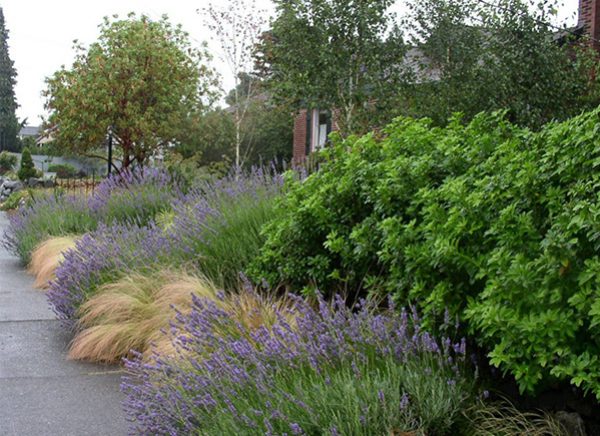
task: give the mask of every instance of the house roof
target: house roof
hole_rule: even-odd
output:
[[[38,137],[40,133],[40,127],[38,126],[24,126],[19,132],[19,136],[24,137]]]

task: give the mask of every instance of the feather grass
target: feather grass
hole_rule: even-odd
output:
[[[109,363],[116,363],[125,357],[130,357],[132,349],[142,354],[146,360],[153,360],[156,356],[167,357],[176,357],[178,353],[174,345],[170,325],[175,320],[177,312],[187,314],[192,308],[192,295],[210,299],[225,311],[231,314],[233,320],[251,331],[263,325],[269,327],[275,323],[278,313],[287,314],[289,323],[293,325],[292,305],[290,301],[266,295],[260,295],[252,290],[244,290],[235,294],[226,294],[221,292],[207,279],[180,271],[165,270],[149,275],[134,273],[115,282],[102,286],[97,293],[81,306],[79,312],[79,332],[72,341],[69,352],[69,359]]]
[[[526,412],[520,411],[507,400],[493,403],[480,403],[465,412],[471,424],[471,430],[469,434],[480,436],[511,436],[516,435],[539,436],[567,436],[567,432],[561,424],[549,414],[542,412]]]
[[[152,342],[160,339],[162,332],[167,330],[176,313],[174,309],[185,313],[191,307],[192,293],[212,298],[217,293],[210,283],[198,277],[171,271],[163,271],[147,276],[136,272],[115,282],[102,286],[97,293],[80,307],[79,332],[72,341],[69,352],[69,359],[111,363],[119,362],[122,358],[130,355],[131,349],[144,353],[149,349]]]
[[[46,289],[50,281],[54,279],[56,270],[64,258],[64,254],[67,250],[75,248],[76,238],[68,236],[56,237],[50,238],[42,242],[33,250],[28,268],[28,272],[35,276],[34,288],[42,289]]]

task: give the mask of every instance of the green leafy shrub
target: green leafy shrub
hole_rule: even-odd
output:
[[[4,174],[9,171],[13,170],[17,163],[17,156],[6,151],[2,151],[0,154],[0,174]]]
[[[447,308],[464,319],[473,338],[490,351],[491,363],[514,375],[522,391],[532,391],[559,380],[567,380],[600,398],[600,269],[600,172],[599,109],[559,124],[550,124],[537,133],[506,123],[502,114],[480,115],[465,127],[456,118],[445,128],[431,128],[428,120],[398,119],[385,130],[385,138],[377,141],[373,135],[345,140],[326,153],[321,169],[303,181],[289,181],[288,194],[276,207],[281,215],[263,229],[268,240],[248,272],[255,280],[265,278],[273,284],[282,283],[309,291],[318,288],[336,292],[341,288],[354,297],[363,293],[390,294],[399,302],[419,305],[431,323]]]
[[[78,172],[76,168],[69,164],[53,164],[48,167],[48,171],[56,173],[58,178],[72,178],[76,176]]]
[[[25,181],[32,177],[36,177],[37,173],[34,165],[30,150],[28,148],[24,148],[22,152],[20,168],[17,174],[20,180]]]
[[[17,209],[21,203],[21,200],[29,198],[29,192],[24,190],[20,190],[12,193],[2,204],[0,207],[0,210],[6,211],[11,210]]]

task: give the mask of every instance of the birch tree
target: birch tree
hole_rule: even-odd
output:
[[[403,77],[401,66],[406,50],[399,30],[396,26],[394,14],[389,12],[394,0],[357,1],[353,0],[275,0],[276,14],[269,31],[263,35],[258,56],[260,63],[257,68],[265,74],[276,97],[298,108],[336,109],[337,123],[343,134],[368,130],[380,115],[388,112],[382,109],[390,104],[397,85]]]
[[[253,100],[257,97],[259,90],[258,82],[246,73],[253,70],[253,52],[259,40],[261,31],[267,24],[266,11],[259,9],[254,0],[229,0],[222,4],[212,3],[200,11],[204,17],[206,25],[210,30],[219,46],[222,58],[225,62],[234,81],[233,92],[228,96],[231,110],[233,114],[235,131],[235,165],[237,169],[243,165],[251,150],[247,147],[242,151],[244,142],[243,131],[243,125]]]

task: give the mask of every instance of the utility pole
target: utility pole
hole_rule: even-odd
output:
[[[112,152],[113,140],[112,127],[109,127],[108,138],[108,174],[110,177],[112,170]]]

